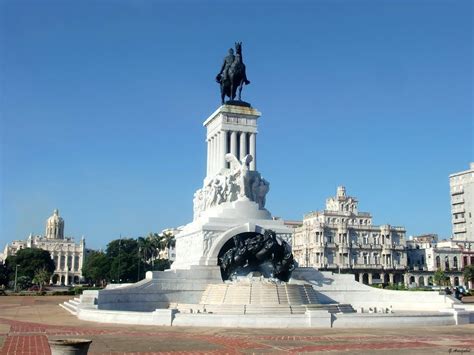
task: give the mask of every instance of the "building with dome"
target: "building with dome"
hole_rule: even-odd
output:
[[[46,220],[45,236],[30,234],[26,240],[17,240],[6,245],[4,252],[4,259],[11,255],[15,255],[18,250],[25,248],[37,248],[49,251],[56,266],[54,273],[51,279],[51,284],[62,285],[67,285],[76,284],[83,280],[82,269],[86,252],[84,236],[77,245],[73,237],[64,237],[64,220],[59,214],[59,212],[56,208],[51,216]]]

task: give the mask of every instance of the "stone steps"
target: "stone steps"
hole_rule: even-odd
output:
[[[72,314],[77,316],[78,309],[79,307],[84,308],[93,308],[97,309],[97,303],[98,291],[93,291],[87,290],[81,295],[58,305]]]
[[[288,304],[292,305],[309,304],[316,304],[320,303],[317,294],[311,286],[301,285],[268,283],[260,282],[240,283],[236,283],[214,284],[208,285],[201,298],[200,304]]]
[[[77,315],[77,308],[79,304],[72,303],[73,300],[69,300],[71,301],[66,301],[62,303],[59,304],[60,308],[61,307],[70,313],[74,315]]]

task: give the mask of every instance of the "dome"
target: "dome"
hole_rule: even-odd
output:
[[[46,224],[46,238],[51,239],[64,239],[64,222],[63,218],[59,216],[59,212],[57,208],[53,211],[53,215],[48,218]]]

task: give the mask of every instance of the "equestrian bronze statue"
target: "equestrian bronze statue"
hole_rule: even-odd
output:
[[[224,58],[224,62],[219,73],[216,77],[216,81],[220,84],[221,96],[221,101],[223,105],[225,102],[225,96],[229,97],[230,101],[234,101],[238,90],[238,101],[241,101],[241,94],[244,83],[246,85],[250,84],[250,82],[246,76],[246,68],[242,58],[242,42],[235,42],[235,56],[233,48],[229,49],[228,55]]]

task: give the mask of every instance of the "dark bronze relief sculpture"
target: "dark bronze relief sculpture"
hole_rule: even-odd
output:
[[[246,276],[251,273],[257,273],[266,278],[276,278],[282,281],[288,281],[292,272],[296,266],[289,244],[276,236],[275,232],[268,230],[264,234],[252,233],[246,233],[235,236],[227,248],[224,247],[219,256],[219,263],[221,270],[222,276],[224,280],[233,280],[240,276]]]

